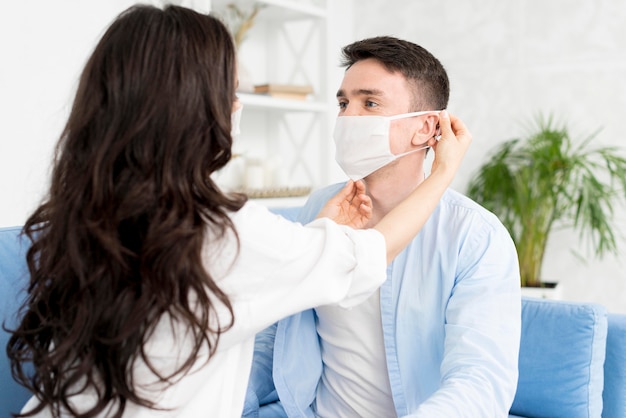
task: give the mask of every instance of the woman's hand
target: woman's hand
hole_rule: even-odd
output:
[[[345,187],[328,201],[318,214],[317,218],[327,217],[339,224],[346,225],[356,229],[360,229],[365,227],[371,218],[372,214],[372,202],[370,197],[365,194],[365,184],[360,180],[356,182],[349,180]]]
[[[428,142],[433,148],[435,152],[435,158],[432,165],[431,173],[440,170],[448,171],[453,175],[456,173],[471,142],[472,138],[471,134],[463,122],[459,118],[449,114],[445,109],[440,113],[439,121],[441,132],[441,137],[439,141],[432,139]]]

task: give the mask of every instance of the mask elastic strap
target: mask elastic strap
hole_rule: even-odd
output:
[[[438,114],[442,111],[438,110],[431,110],[427,111],[424,111],[414,112],[402,114],[391,116],[388,117],[389,120],[393,120],[405,118],[414,117],[429,114]]]
[[[431,147],[427,145],[428,146],[423,146],[419,148],[409,151],[400,154],[394,155],[395,159],[397,159],[404,156],[421,150],[426,149]]]

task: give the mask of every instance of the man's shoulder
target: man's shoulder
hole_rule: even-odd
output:
[[[509,237],[509,232],[497,216],[467,196],[452,189],[447,189],[437,207],[422,229],[424,236],[438,236],[440,240],[446,237],[451,240],[460,239],[470,236],[480,240],[488,240],[494,237]]]
[[[471,268],[479,263],[492,257],[499,258],[503,261],[516,259],[516,250],[508,230],[497,216],[470,198],[454,190],[447,190],[442,198],[436,211],[422,229],[423,234],[419,238],[421,243],[438,242],[437,251],[446,252],[457,261],[454,274],[462,270]],[[494,269],[507,268],[504,264],[494,263]]]
[[[438,210],[444,214],[444,216],[457,216],[464,213],[468,216],[472,215],[472,218],[480,219],[490,224],[501,225],[501,223],[495,214],[485,208],[467,196],[459,192],[452,189],[447,189],[442,198],[438,206]]]
[[[486,209],[473,200],[467,196],[453,189],[448,188],[444,194],[441,201],[447,204],[454,205],[462,206],[472,210],[487,211]]]

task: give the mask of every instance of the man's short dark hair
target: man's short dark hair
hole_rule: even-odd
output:
[[[423,47],[411,42],[388,36],[381,36],[361,40],[345,46],[342,50],[342,56],[341,65],[348,68],[359,61],[372,58],[378,61],[391,72],[401,72],[413,88],[412,111],[443,109],[447,107],[450,89],[448,76],[441,62]]]

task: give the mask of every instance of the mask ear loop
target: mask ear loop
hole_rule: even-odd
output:
[[[403,119],[406,118],[420,116],[430,114],[438,114],[442,111],[440,110],[426,110],[428,111],[423,111],[413,112],[385,117],[391,120]]]

